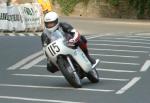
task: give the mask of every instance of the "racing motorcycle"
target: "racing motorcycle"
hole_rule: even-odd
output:
[[[71,85],[76,88],[81,88],[82,86],[81,80],[85,77],[87,77],[92,83],[96,83],[99,82],[99,75],[95,67],[92,67],[92,65],[86,56],[80,48],[80,47],[74,45],[68,42],[67,41],[64,35],[64,32],[60,30],[57,30],[51,34],[51,43],[46,46],[45,52],[50,61],[58,68],[69,83]]]

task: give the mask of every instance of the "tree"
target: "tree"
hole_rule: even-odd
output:
[[[129,0],[130,7],[131,6],[135,7],[133,8],[136,9],[137,13],[137,17],[141,19],[144,18],[145,13],[149,14],[147,15],[150,16],[150,0]]]

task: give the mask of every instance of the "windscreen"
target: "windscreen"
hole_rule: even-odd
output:
[[[60,30],[57,30],[51,34],[51,41],[54,41],[61,38],[64,39],[65,39],[64,34],[64,32]]]

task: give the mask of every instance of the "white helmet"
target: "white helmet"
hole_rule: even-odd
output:
[[[57,13],[56,13],[52,11],[50,12],[49,12],[45,15],[44,19],[45,27],[46,27],[48,31],[52,32],[56,30],[57,29],[59,24],[58,20],[58,16]]]

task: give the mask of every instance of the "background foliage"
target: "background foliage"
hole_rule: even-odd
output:
[[[76,5],[81,2],[83,2],[84,5],[87,6],[90,0],[52,0],[53,2],[57,1],[55,2],[59,3],[60,7],[61,7],[62,11],[65,15],[69,15],[73,10]]]
[[[144,15],[147,14],[149,17],[150,15],[150,0],[129,0],[129,5],[134,7],[135,10],[136,8],[137,13],[137,17],[142,19],[143,17],[144,19]]]
[[[144,15],[148,15],[150,18],[150,0],[127,0],[128,3],[127,6],[133,9],[133,11],[134,9],[137,15],[137,18],[141,18],[140,19],[144,18]],[[69,15],[73,10],[76,5],[81,2],[83,2],[84,5],[87,6],[90,0],[52,0],[53,2],[56,1],[58,4],[59,2],[60,8],[61,6],[62,11],[65,15]],[[122,0],[105,0],[106,2],[110,4],[110,5],[115,7],[115,6],[119,7],[121,1],[124,1]],[[101,2],[103,0],[96,0]]]
[[[107,0],[108,3],[113,6],[118,6],[119,4],[119,0]]]
[[[136,12],[137,16],[137,18],[142,19],[143,19],[145,15],[149,16],[150,18],[150,0],[127,0],[128,2],[127,6],[128,4],[128,6],[133,8]],[[119,6],[121,0],[108,0],[109,3],[114,6]]]

